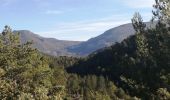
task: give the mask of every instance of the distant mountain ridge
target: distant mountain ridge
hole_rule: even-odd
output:
[[[85,42],[83,42],[77,45],[74,45],[68,48],[68,51],[74,53],[78,53],[79,55],[86,56],[95,51],[102,48],[111,46],[112,45],[117,42],[121,42],[122,41],[131,35],[133,35],[135,32],[131,23],[126,24],[122,25],[121,25],[117,27],[111,29],[98,36],[94,38],[92,38]],[[153,26],[150,22],[146,22],[146,27],[153,27]]]
[[[99,49],[110,46],[116,42],[121,42],[121,41],[129,36],[134,34],[134,30],[132,24],[126,24],[119,26],[111,29],[98,36],[94,38],[92,38],[85,42],[83,42],[75,46],[73,45],[72,47],[68,48],[70,52],[75,52],[79,54],[80,55],[87,55]]]
[[[58,40],[54,38],[45,38],[33,33],[33,32],[26,30],[16,30],[18,31],[14,31],[14,33],[19,32],[20,34],[20,38],[22,43],[24,43],[28,41],[33,41],[33,47],[38,49],[40,51],[47,54],[54,56],[75,56],[77,55],[73,53],[69,53],[66,48],[70,46],[76,45],[82,42],[76,41],[70,41]]]
[[[45,38],[35,34],[32,32],[27,30],[23,30],[13,31],[16,32],[20,32],[21,42],[26,43],[24,42],[33,40],[34,44],[33,43],[33,47],[37,48],[38,50],[44,53],[55,56],[86,56],[96,51],[105,47],[108,47],[112,45],[116,42],[120,42],[125,39],[131,35],[133,35],[135,32],[131,23],[126,24],[122,25],[121,25],[117,27],[113,28],[94,38],[89,39],[89,40],[84,42],[76,41],[69,41],[59,40],[52,38]],[[152,24],[148,22],[146,23],[147,27],[151,27]]]

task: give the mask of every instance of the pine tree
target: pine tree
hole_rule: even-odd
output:
[[[139,13],[135,13],[133,18],[132,19],[132,23],[134,28],[136,32],[136,40],[137,48],[137,52],[140,57],[145,57],[149,56],[148,52],[149,53],[148,49],[147,38],[145,36],[146,32],[145,29],[146,27],[145,22],[144,24],[141,16]]]
[[[50,69],[46,61],[46,64],[42,63],[41,62],[42,55],[35,49],[31,47],[32,42],[28,42],[24,44],[21,44],[19,37],[19,33],[14,34],[9,26],[5,26],[5,28],[0,36],[0,68],[1,70],[0,75],[1,73],[0,82],[0,87],[5,90],[0,92],[0,99],[11,98],[11,99],[20,98],[16,96],[19,95],[23,95],[23,92],[32,93],[37,89],[35,88],[40,88],[40,86],[47,86],[47,83],[51,81],[47,81],[48,78],[46,77],[50,74],[47,73],[51,70]]]
[[[153,10],[153,16],[154,14],[153,21],[155,18],[158,22],[159,24],[160,22],[165,24],[170,25],[170,1],[168,0],[155,0],[155,5],[154,6],[155,10]]]

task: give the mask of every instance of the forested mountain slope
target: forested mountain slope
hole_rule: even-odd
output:
[[[136,32],[136,34],[131,36],[120,43],[116,43],[116,44],[111,46],[104,49],[99,50],[95,52],[86,58],[85,58],[81,60],[76,64],[71,67],[67,68],[68,73],[76,73],[83,76],[84,75],[103,75],[116,83],[117,83],[117,85],[121,87],[128,93],[132,96],[136,96],[141,98],[145,100],[146,99],[154,99],[162,97],[159,95],[164,95],[165,98],[169,98],[170,100],[170,95],[168,91],[170,91],[170,62],[169,64],[170,56],[170,33],[169,28],[165,23],[159,22],[157,24],[155,28],[152,28],[146,29],[146,24],[142,22],[141,16],[137,13],[136,13],[132,21],[133,22],[133,26]],[[162,93],[164,90],[164,94]]]
[[[125,39],[121,42],[113,45],[109,47],[101,49],[93,53],[85,58],[81,58],[67,57],[65,56],[56,58],[56,57],[43,54],[35,48],[32,47],[32,43],[30,42],[21,43],[20,34],[13,33],[12,29],[8,26],[6,26],[0,35],[0,99],[3,100],[73,100],[170,100],[170,30],[170,16],[169,12],[170,8],[170,0],[156,0],[156,4],[154,6],[155,10],[153,12],[154,18],[157,22],[155,27],[151,28],[147,28],[147,25],[143,22],[142,18],[139,13],[135,13],[134,17],[132,19],[132,24],[135,30],[135,34]]]
[[[122,25],[119,26],[108,30],[102,34],[96,37],[92,38],[87,41],[81,43],[77,45],[74,45],[68,48],[68,51],[71,52],[76,53],[83,56],[86,56],[95,51],[99,49],[101,49],[105,47],[108,47],[116,43],[117,42],[119,43],[128,37],[135,34],[135,29],[134,31],[133,27],[131,23]],[[155,25],[155,21],[154,24],[152,24],[149,22],[144,23],[146,24],[147,28],[154,27]]]
[[[108,99],[106,100],[118,99],[122,98],[123,99],[129,99],[129,100],[134,98],[124,92],[124,90],[118,87],[111,81],[102,76],[91,75],[82,77],[76,74],[70,74],[65,71],[65,68],[67,68],[78,62],[82,58],[66,57],[66,56],[55,58],[57,57],[45,55],[41,53],[36,49],[31,46],[32,42],[20,43],[20,34],[14,34],[9,26],[5,26],[5,28],[0,35],[0,99],[3,100],[60,100],[87,100],[94,99],[103,100]]]
[[[54,38],[45,38],[38,35],[30,31],[26,30],[17,30],[19,31],[14,31],[14,33],[18,33],[16,32],[20,33],[20,38],[22,43],[26,43],[28,41],[33,41],[33,45],[32,46],[42,52],[53,56],[78,56],[74,53],[72,53],[68,52],[67,48],[71,46],[76,45],[82,42],[76,41],[70,41],[58,40]]]

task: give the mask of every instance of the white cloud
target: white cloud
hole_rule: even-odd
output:
[[[125,15],[115,15],[106,18],[102,18],[97,20],[90,21],[86,21],[66,23],[61,23],[55,26],[55,28],[53,30],[45,32],[36,32],[40,35],[46,37],[51,37],[60,39],[65,40],[71,40],[84,41],[101,34],[105,31],[109,29],[123,24],[128,23],[130,22],[130,18],[124,16],[127,16]],[[114,19],[115,18],[117,19]]]
[[[44,12],[46,13],[44,14],[54,14],[52,15],[62,14],[63,12],[64,11],[54,10],[48,10]]]
[[[95,37],[101,34],[107,30],[123,24],[130,23],[131,21],[132,16],[133,18],[133,12],[132,14],[126,13],[128,14],[120,14],[107,17],[101,18],[94,20],[87,20],[76,22],[59,23],[52,28],[51,30],[44,32],[36,32],[40,35],[46,37],[50,37],[59,39],[64,40],[70,40],[85,41],[93,37]],[[142,12],[141,15],[143,16],[144,20],[145,21],[149,21],[150,18],[151,20],[152,13],[146,12]]]
[[[155,2],[155,0],[122,0],[121,2],[125,5],[130,7],[133,8],[152,8],[152,6]]]

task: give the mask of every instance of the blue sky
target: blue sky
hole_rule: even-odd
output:
[[[0,0],[0,27],[2,31],[4,25],[9,25],[15,30],[30,30],[37,34],[41,35],[40,36],[56,38],[62,40],[67,40],[84,41],[101,34],[105,31],[109,29],[122,24],[129,23],[135,12],[140,12],[143,17],[144,21],[149,21],[152,15],[151,10],[152,12],[152,5],[154,4],[154,0]]]

